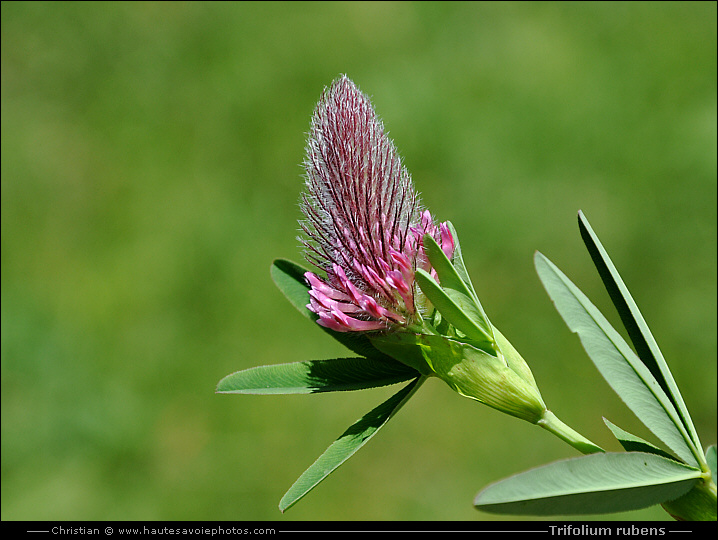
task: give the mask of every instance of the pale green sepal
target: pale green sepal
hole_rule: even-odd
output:
[[[465,281],[468,275],[461,277],[452,263],[432,236],[427,234],[423,240],[425,253],[437,275],[442,288],[449,297],[478,325],[485,336],[485,340],[493,341],[492,327],[472,287],[471,290]]]
[[[292,506],[355,453],[374,436],[413,395],[426,378],[418,377],[393,396],[369,412],[351,426],[335,441],[328,448],[300,477],[290,488],[282,498],[279,504],[279,509],[283,512]]]
[[[604,417],[604,422],[625,450],[629,452],[644,452],[659,455],[673,460],[677,459],[669,453],[659,448],[647,441],[622,429],[614,424]]]
[[[589,455],[557,462],[521,473],[488,486],[476,496],[474,504],[478,509],[492,513],[544,516],[553,515],[593,514],[627,511],[655,505],[684,495],[700,480],[701,472],[693,467],[652,454],[632,452],[628,453],[594,453]]]
[[[701,451],[696,449],[673,405],[649,370],[600,312],[580,290],[550,261],[540,253],[535,253],[535,264],[538,275],[557,309],[571,331],[577,333],[586,352],[608,383],[640,420],[679,457],[691,466],[698,466],[700,460],[696,457]]]
[[[441,287],[428,273],[418,268],[415,274],[416,281],[424,294],[439,312],[443,318],[473,341],[480,343],[486,343],[486,348],[493,349],[493,337],[485,330],[480,322],[481,316],[475,303],[467,296],[462,293]]]
[[[324,392],[358,390],[379,387],[398,383],[417,377],[419,372],[395,360],[384,361],[367,358],[336,358],[338,359],[305,361],[254,367],[233,373],[223,378],[218,384],[216,393],[259,394],[263,395],[274,394],[302,394]]]
[[[432,369],[425,356],[419,342],[421,335],[408,332],[393,332],[395,333],[375,334],[369,338],[373,346],[383,353],[411,368],[415,369],[424,376],[434,376],[435,374]]]
[[[535,423],[541,418],[546,407],[535,384],[525,380],[526,374],[522,369],[520,374],[511,369],[502,355],[492,355],[467,343],[461,342],[439,335],[397,333],[372,338],[373,344],[380,350],[422,372],[419,365],[423,357],[423,364],[459,394],[476,400],[507,414]],[[518,359],[513,357],[514,364],[518,363]]]
[[[711,445],[705,452],[706,461],[708,465],[714,482],[718,481],[717,470],[716,445]]]
[[[511,344],[496,327],[492,327],[495,339],[496,347],[499,352],[503,357],[507,364],[518,376],[531,385],[537,388],[534,377],[529,367],[522,357]]]

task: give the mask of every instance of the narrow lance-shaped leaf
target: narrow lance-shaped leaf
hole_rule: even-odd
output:
[[[457,273],[465,283],[470,292],[472,297],[478,302],[478,296],[474,288],[467,269],[463,259],[462,251],[457,232],[452,222],[448,221],[446,223],[454,241],[455,246],[453,255],[452,256],[452,263]]]
[[[410,383],[399,392],[371,411],[347,429],[300,477],[291,487],[280,501],[279,508],[283,512],[292,506],[367,443],[409,399],[426,378],[420,377]]]
[[[600,453],[557,462],[521,473],[491,485],[480,492],[475,498],[474,505],[481,510],[494,513],[528,515],[562,515],[607,513],[633,510],[650,506],[674,499],[688,492],[696,483],[701,475],[701,471],[670,459],[647,453],[632,452],[628,453]]]
[[[552,263],[537,251],[535,258],[535,264],[539,277],[559,312],[571,331],[577,333],[587,353],[608,383],[647,427],[685,462],[693,466],[698,466],[697,452],[679,417],[672,404],[646,367],[587,297]]]
[[[476,295],[459,274],[442,249],[431,235],[424,235],[424,248],[427,256],[439,279],[442,288],[446,294],[459,308],[479,329],[483,335],[483,339],[492,342],[493,338],[492,328],[484,311]]]
[[[478,323],[476,317],[476,310],[466,302],[460,304],[455,301],[458,295],[451,296],[424,270],[418,269],[415,276],[421,290],[446,320],[472,340],[479,342],[491,343],[493,340]]]
[[[284,295],[300,313],[312,321],[316,321],[318,316],[306,308],[310,301],[309,291],[310,287],[306,282],[304,276],[307,270],[295,262],[284,259],[276,259],[272,264],[270,271],[271,276],[276,285]],[[328,334],[343,345],[354,352],[363,356],[386,360],[392,360],[376,349],[369,341],[365,334],[356,332],[345,333],[339,332],[317,325]]]
[[[670,454],[639,437],[632,434],[622,429],[611,422],[608,419],[604,418],[604,422],[614,435],[624,449],[629,452],[644,452],[659,455],[671,459],[675,459]]]
[[[263,394],[299,394],[367,389],[399,383],[420,376],[417,371],[399,362],[394,361],[388,362],[366,358],[338,358],[329,360],[315,360],[254,367],[231,374],[221,380],[217,387],[217,393]]]
[[[666,362],[651,332],[640,311],[607,253],[582,212],[578,211],[578,219],[580,232],[585,244],[614,305],[615,306],[639,357],[651,372],[675,407],[696,448],[701,448],[701,443],[681,394]]]
[[[711,445],[707,450],[705,455],[707,463],[711,472],[712,478],[714,483],[718,483],[717,468],[716,445]]]

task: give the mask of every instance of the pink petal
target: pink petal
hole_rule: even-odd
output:
[[[348,316],[340,311],[332,309],[331,311],[331,315],[339,324],[343,325],[346,329],[354,331],[364,331],[384,329],[387,328],[385,324],[379,321],[363,321]]]
[[[348,300],[349,298],[347,295],[335,289],[327,284],[312,272],[306,272],[304,276],[311,286],[313,290],[317,291],[330,298],[337,300]]]
[[[317,321],[316,321],[319,325],[329,329],[341,332],[347,332],[352,330],[336,320],[328,314],[322,313]]]
[[[440,223],[441,246],[442,250],[450,260],[453,255],[455,247],[454,240],[446,222]]]
[[[312,305],[316,304],[326,309],[336,308],[346,313],[355,313],[360,311],[360,309],[356,304],[344,302],[339,302],[330,298],[315,290],[310,290],[309,293],[312,301]],[[316,313],[315,309],[311,309]]]

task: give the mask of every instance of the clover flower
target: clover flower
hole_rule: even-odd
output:
[[[453,226],[448,222],[436,224],[430,212],[422,206],[410,176],[366,95],[346,76],[341,76],[325,89],[312,118],[305,159],[306,189],[300,204],[306,219],[300,222],[306,259],[327,274],[323,277],[309,270],[303,274],[309,288],[307,309],[317,315],[317,324],[334,331],[368,333],[372,347],[425,375],[439,377],[460,394],[536,424],[547,411],[528,366],[511,345],[488,320],[466,272]]]
[[[303,473],[279,502],[281,511],[288,509],[365,444],[429,378],[438,377],[457,393],[502,412],[540,426],[587,454],[604,451],[560,421],[546,406],[528,365],[507,339],[492,324],[483,309],[466,268],[456,230],[450,222],[437,223],[428,210],[424,208],[397,151],[367,97],[344,75],[325,89],[313,115],[304,161],[306,190],[300,202],[305,218],[300,224],[306,259],[320,270],[318,274],[286,259],[276,259],[270,270],[276,285],[302,314],[321,325],[328,334],[360,356],[253,367],[232,374],[219,381],[218,393],[286,394],[357,390],[410,381],[404,388],[356,422]]]
[[[417,267],[434,273],[424,251],[423,239],[427,233],[435,238],[448,258],[453,255],[454,241],[446,223],[436,225],[429,211],[422,207],[409,175],[369,100],[349,78],[342,76],[326,89],[314,113],[304,162],[307,192],[303,196],[301,206],[307,219],[300,224],[307,237],[301,238],[307,259],[327,274],[325,279],[309,271],[304,275],[311,287],[309,309],[318,315],[318,324],[337,331],[378,331],[398,326],[411,327],[422,320],[422,304],[418,302],[415,275]]]

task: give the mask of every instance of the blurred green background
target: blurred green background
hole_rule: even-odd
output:
[[[296,237],[304,144],[311,114],[324,86],[346,72],[374,102],[428,206],[439,220],[452,219],[459,232],[470,272],[488,315],[530,363],[548,406],[575,429],[610,450],[619,449],[600,417],[645,437],[652,438],[605,383],[552,306],[536,276],[531,256],[539,249],[570,276],[619,329],[620,324],[579,237],[575,214],[582,208],[613,259],[662,347],[706,446],[716,441],[716,3],[705,3],[80,3],[2,2],[2,519],[457,520],[503,519],[472,509],[473,496],[490,481],[577,453],[542,430],[458,396],[437,379],[426,384],[379,435],[287,514],[277,512],[278,500],[299,475],[350,424],[400,388],[308,396],[215,396],[217,380],[233,371],[257,365],[345,355],[345,351],[297,313],[273,286],[268,270],[274,257],[302,260]],[[668,519],[658,507],[609,519]]]

